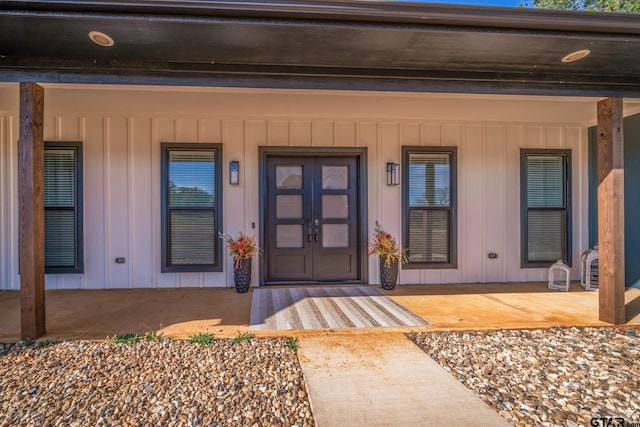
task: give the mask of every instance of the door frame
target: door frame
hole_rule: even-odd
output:
[[[259,146],[259,169],[258,173],[259,201],[259,244],[261,248],[265,248],[266,220],[265,216],[267,191],[267,158],[272,157],[351,157],[356,158],[358,169],[357,173],[358,183],[358,212],[360,259],[359,267],[361,272],[361,279],[356,283],[368,284],[368,255],[367,251],[368,215],[368,188],[367,147],[300,147],[278,146]],[[259,286],[265,286],[266,264],[266,254],[262,253],[259,263]]]

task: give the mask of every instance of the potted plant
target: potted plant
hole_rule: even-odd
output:
[[[386,290],[392,290],[396,287],[398,272],[398,266],[400,262],[404,263],[406,260],[405,250],[398,244],[396,239],[390,234],[384,231],[380,223],[376,221],[373,239],[369,244],[369,255],[375,255],[379,256],[380,262],[380,279],[382,288]]]
[[[251,280],[251,268],[252,258],[260,253],[260,249],[255,240],[254,236],[248,236],[241,231],[236,239],[229,235],[221,234],[220,236],[225,242],[228,253],[234,258],[234,283],[237,293],[243,293],[248,292]]]

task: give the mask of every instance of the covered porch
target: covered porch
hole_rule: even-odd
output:
[[[252,294],[237,294],[233,288],[218,289],[148,289],[126,290],[59,290],[47,291],[47,334],[42,338],[52,340],[101,340],[108,336],[132,333],[142,335],[153,330],[170,337],[185,338],[200,333],[209,333],[219,337],[232,337],[249,330]],[[600,327],[610,325],[598,319],[598,292],[585,291],[574,281],[569,292],[548,291],[546,283],[411,285],[398,286],[394,291],[386,292],[391,298],[432,324],[426,327],[366,328],[279,331],[255,331],[257,335],[296,336],[310,334],[351,334],[445,330],[524,329],[559,327]],[[10,342],[20,340],[20,299],[18,293],[4,292],[0,294],[0,341]],[[625,293],[627,327],[640,328],[640,289],[628,288]]]
[[[48,291],[45,309],[44,224],[42,162],[44,141],[86,140],[88,166],[106,167],[100,175],[95,167],[86,173],[89,190],[103,189],[99,203],[87,202],[87,256],[87,270],[72,277],[71,286],[137,287],[224,286],[231,274],[168,274],[160,269],[159,148],[162,141],[225,143],[225,155],[242,156],[244,170],[254,172],[257,148],[264,145],[354,145],[374,149],[370,179],[377,191],[369,201],[369,222],[388,213],[384,208],[387,201],[400,202],[400,192],[384,186],[380,166],[398,159],[406,145],[461,146],[462,192],[460,212],[467,208],[459,230],[460,269],[441,272],[441,285],[402,289],[438,328],[437,310],[443,310],[444,327],[479,328],[485,320],[477,316],[463,326],[466,310],[479,304],[487,313],[487,327],[506,327],[491,323],[495,303],[531,315],[511,327],[534,327],[556,316],[578,326],[585,318],[619,325],[638,316],[625,302],[624,253],[623,117],[637,112],[637,106],[622,103],[639,96],[638,65],[631,59],[640,48],[637,24],[626,16],[573,15],[569,13],[454,8],[367,2],[261,3],[202,2],[201,7],[143,2],[137,6],[105,2],[56,4],[11,2],[0,18],[8,24],[0,35],[8,48],[1,53],[0,80],[20,85],[20,107],[8,107],[4,130],[7,142],[19,135],[18,153],[7,143],[8,158],[20,157],[19,174],[6,177],[8,193],[19,202],[14,210],[7,209],[7,234],[13,239],[5,257],[11,283],[19,281],[22,295],[22,337],[53,336],[61,325],[91,325],[84,335],[120,333],[143,321],[140,310],[167,294],[176,318],[148,317],[159,325],[204,321],[203,327],[225,330],[220,316],[209,318],[218,303],[226,311],[237,296],[223,290]],[[518,244],[491,241],[491,225],[507,236],[518,230],[517,148],[569,148],[578,154],[582,170],[574,187],[579,198],[574,252],[586,248],[586,129],[598,123],[598,223],[601,277],[600,294],[588,294],[584,312],[569,314],[576,307],[556,295],[534,312],[518,309],[532,306],[528,297],[507,301],[487,297],[456,305],[452,296],[494,295],[490,284],[469,292],[449,283],[491,280],[474,278],[485,258],[507,260],[510,268],[526,280],[543,280],[543,265],[534,272],[517,259]],[[186,105],[195,105],[197,112],[180,107],[175,94],[156,115],[137,122],[139,115],[159,106],[150,95],[124,116],[136,93],[126,88],[111,114],[105,106],[114,93],[105,83],[156,87],[193,87],[283,90],[279,104],[259,104],[254,97],[244,104],[234,91],[232,102],[220,103],[222,93],[195,103],[199,95],[189,95]],[[347,112],[355,119],[344,126],[333,95],[329,105],[313,104],[313,114],[281,109],[292,96],[296,89],[300,99],[310,99],[307,92],[330,90],[353,96],[380,98],[378,108]],[[259,176],[246,171],[247,187],[225,188],[234,208],[227,213],[224,231],[263,229],[254,186]],[[568,119],[569,108],[545,122],[530,123],[537,95],[588,100],[597,117]],[[456,106],[454,115],[442,116],[452,98],[469,105],[468,97],[516,95],[530,101],[515,119],[508,110],[497,117],[495,108],[466,107],[464,118]],[[431,113],[423,106],[402,117],[381,94],[402,94],[401,105],[410,111],[409,99],[425,92],[446,94],[445,99],[430,100]],[[76,307],[92,307],[87,316],[103,312],[107,320],[134,313],[138,319],[120,329],[85,319]],[[472,195],[492,192],[494,182],[509,187],[484,207],[484,216],[475,215]],[[202,301],[189,292],[218,295],[194,313],[170,300],[180,296],[197,308]],[[79,84],[100,85],[100,97],[67,97]],[[434,270],[415,270],[405,273],[404,283],[428,282]],[[229,326],[232,334],[243,327],[239,307]],[[400,233],[400,212],[389,214],[394,233]],[[501,160],[499,173],[492,163],[475,164],[483,157]],[[43,32],[23,38],[21,29],[32,26]],[[527,285],[513,285],[514,293],[528,295]],[[213,121],[213,105],[220,109],[224,120]],[[141,200],[152,214],[139,217]],[[56,275],[55,286],[64,287],[66,276]],[[44,40],[57,40],[61,32],[65,43],[49,45]],[[368,284],[366,264],[359,279]],[[496,268],[490,272],[503,275],[510,269]],[[488,245],[501,246],[500,258]],[[228,115],[233,105],[243,114]],[[457,237],[457,229],[449,234],[452,243]],[[248,114],[247,104],[260,112]],[[575,252],[564,259],[577,261]],[[504,216],[495,215],[498,204]],[[521,280],[507,275],[504,281]],[[388,126],[391,118],[401,124]],[[548,294],[540,283],[540,295]],[[317,115],[322,107],[330,113]]]

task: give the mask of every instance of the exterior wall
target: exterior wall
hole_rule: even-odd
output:
[[[368,205],[370,235],[376,220],[396,236],[401,236],[401,186],[386,186],[385,166],[387,162],[400,163],[402,145],[458,146],[458,268],[454,270],[400,270],[399,283],[434,283],[546,281],[546,269],[520,269],[520,148],[570,148],[572,152],[573,214],[573,279],[579,279],[579,255],[587,246],[587,128],[584,123],[565,121],[565,115],[576,120],[575,111],[560,103],[529,99],[479,99],[454,96],[441,99],[416,95],[360,94],[226,90],[197,92],[181,89],[165,91],[45,87],[45,140],[84,141],[84,275],[47,275],[47,289],[84,288],[88,289],[119,288],[233,286],[232,259],[226,258],[224,273],[160,273],[160,142],[207,142],[223,144],[224,210],[224,232],[259,234],[258,171],[258,146],[347,146],[368,147]],[[17,141],[18,135],[17,90],[12,87],[0,92],[0,226],[0,289],[18,289]],[[227,169],[229,160],[240,160],[240,186],[228,186]],[[369,283],[379,283],[376,259],[369,261]],[[258,264],[254,261],[253,284],[257,284]],[[126,257],[126,264],[115,264],[115,257]],[[498,259],[488,259],[488,252],[497,252]]]
[[[10,143],[10,141],[17,141],[18,135],[17,120],[15,116],[1,115],[0,120],[0,289],[19,289],[18,262],[18,241],[17,176],[18,148],[16,143]]]
[[[625,252],[626,278],[626,285],[640,288],[640,224],[637,219],[640,208],[640,193],[636,186],[640,179],[640,170],[637,166],[640,162],[640,115],[636,115],[632,117],[627,117],[624,122],[624,136],[625,140],[624,157],[624,163],[629,166],[625,171]]]
[[[640,169],[634,166],[640,164],[640,113],[625,118],[623,123],[624,141],[624,181],[625,238],[625,282],[628,287],[640,288],[640,224],[637,219],[640,208],[640,194],[636,186],[640,179]],[[591,247],[598,242],[598,223],[597,200],[598,173],[597,166],[597,127],[590,127],[589,132],[589,241]]]

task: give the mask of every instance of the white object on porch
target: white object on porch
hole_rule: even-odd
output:
[[[568,291],[570,283],[570,268],[564,263],[562,259],[560,259],[549,268],[549,273],[548,288],[557,290]]]
[[[599,273],[598,266],[599,255],[597,243],[594,247],[583,252],[581,256],[581,286],[586,290],[598,290],[598,277]]]

